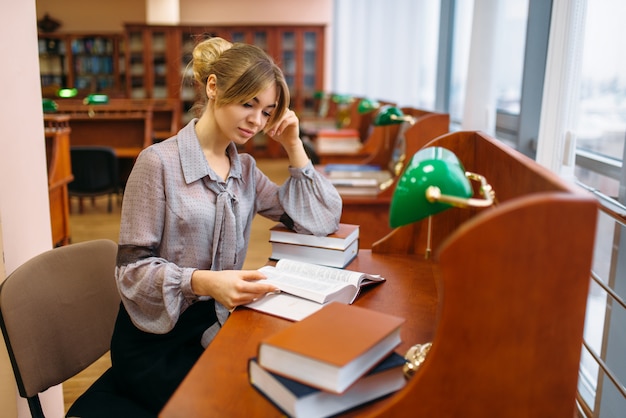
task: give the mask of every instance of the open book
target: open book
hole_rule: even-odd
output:
[[[260,311],[288,319],[298,321],[316,311],[329,302],[336,301],[350,305],[357,297],[361,287],[382,282],[384,278],[380,276],[286,259],[281,259],[273,266],[268,265],[258,269],[265,274],[268,282],[273,284],[281,290],[279,294],[269,294],[245,306]]]

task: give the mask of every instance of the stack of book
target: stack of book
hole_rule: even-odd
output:
[[[261,341],[258,350],[257,357],[249,360],[248,369],[250,383],[280,409],[290,417],[327,417],[395,392],[405,386],[406,382],[403,372],[405,359],[394,351],[401,341],[400,330],[405,319],[361,307],[334,302],[299,322],[294,323]]]
[[[355,129],[322,129],[318,131],[315,141],[315,149],[318,154],[356,154],[363,146],[359,136],[359,132]]]
[[[393,176],[390,171],[382,169],[376,165],[360,164],[329,164],[325,166],[325,174],[341,195],[376,195],[393,182]]]
[[[272,250],[270,259],[279,260],[284,258],[332,267],[344,268],[357,256],[359,248],[359,226],[350,224],[339,224],[339,228],[335,233],[325,236],[316,236],[308,234],[301,234],[287,228],[281,222],[270,228],[270,242]]]

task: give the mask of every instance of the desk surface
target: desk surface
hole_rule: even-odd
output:
[[[216,338],[206,350],[160,414],[161,418],[217,416],[276,417],[285,416],[248,382],[247,362],[249,358],[255,356],[259,341],[265,337],[289,325],[292,322],[244,308],[238,308],[231,316]],[[402,256],[373,254],[368,250],[361,250],[357,258],[350,264],[349,269],[383,275],[387,282],[364,289],[354,304],[407,318],[402,330],[402,343],[396,350],[403,355],[412,344],[430,342],[434,335],[437,300],[436,278],[437,268],[432,262],[416,260],[415,256]],[[345,416],[352,416],[381,407],[394,397],[389,397],[350,412]]]

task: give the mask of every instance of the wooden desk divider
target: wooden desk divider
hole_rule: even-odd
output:
[[[321,164],[330,164],[334,163],[345,164],[368,164],[379,165],[382,169],[386,168],[392,156],[397,138],[400,131],[400,125],[395,124],[386,126],[372,126],[368,138],[363,142],[363,146],[357,153],[317,153]]]
[[[136,158],[143,149],[154,143],[165,139],[177,133],[181,124],[181,104],[175,99],[131,99],[111,98],[107,104],[88,105],[83,103],[82,99],[59,99],[56,114],[70,116],[69,124],[71,128],[71,146],[108,146],[114,149],[119,160],[120,182],[123,188]]]
[[[397,179],[396,175],[396,180],[377,196],[343,196],[343,209],[341,222],[346,223],[363,225],[368,226],[361,229],[360,248],[371,248],[372,244],[393,230],[389,225],[389,207]],[[434,139],[449,132],[449,114],[433,112],[412,108],[402,108],[403,113],[415,117],[415,122],[412,126],[408,126],[404,132],[404,156],[399,162],[397,169],[398,174],[403,170],[404,166],[417,151]],[[389,167],[394,147],[390,147],[386,152],[378,155],[381,164],[385,167]],[[376,140],[382,142],[382,133],[380,133]],[[400,125],[391,125],[399,129]],[[373,135],[370,140],[375,140]]]
[[[433,260],[439,291],[438,321],[432,345],[424,363],[405,388],[375,411],[377,416],[452,416],[475,417],[493,416],[572,417],[574,412],[583,330],[598,207],[597,201],[588,193],[568,183],[530,159],[480,132],[455,132],[438,138],[428,145],[446,147],[455,153],[468,171],[484,175],[495,190],[498,203],[495,207],[479,210],[453,208],[431,217]],[[399,228],[373,245],[372,254],[413,254],[417,260],[424,260],[428,231],[428,218],[413,224]]]
[[[90,105],[83,104],[82,100],[74,99],[59,99],[57,114],[65,114],[70,116],[70,125],[72,129],[71,145],[104,145],[113,147],[120,158],[136,158],[140,151],[154,142],[162,140],[177,133],[180,127],[180,104],[172,99],[110,99],[108,104]]]
[[[74,179],[71,168],[69,115],[44,115],[44,130],[48,176],[49,200],[51,222],[52,242],[54,246],[68,245],[70,241],[69,210],[69,203],[68,184]]]
[[[436,138],[449,132],[450,118],[448,113],[444,113],[429,111],[421,109],[409,107],[400,108],[405,115],[409,115],[415,118],[414,124],[404,131],[405,143],[405,156],[402,167],[403,168],[406,163],[412,156],[429,142]]]

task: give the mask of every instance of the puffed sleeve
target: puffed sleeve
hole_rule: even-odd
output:
[[[340,195],[330,181],[315,169],[310,161],[305,167],[301,168],[288,167],[290,175],[282,186],[278,187],[267,178],[264,174],[257,170],[257,197],[258,213],[271,219],[279,219],[286,214],[293,222],[293,229],[298,232],[322,236],[335,232],[338,228],[342,210],[342,201]]]
[[[183,268],[167,260],[158,253],[162,239],[166,206],[164,187],[164,164],[157,152],[147,148],[138,158],[126,185],[123,203],[116,274],[117,282],[124,305],[136,326],[145,331],[155,333],[165,333],[172,329],[181,314],[196,298],[191,289],[190,281],[193,268]]]

